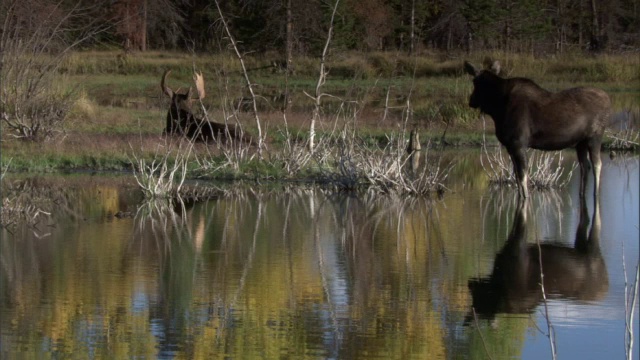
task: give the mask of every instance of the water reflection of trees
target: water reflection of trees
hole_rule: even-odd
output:
[[[169,356],[197,358],[234,357],[317,357],[356,358],[371,355],[392,358],[444,358],[457,353],[484,353],[474,328],[461,326],[472,301],[467,285],[470,277],[482,278],[492,273],[490,264],[483,268],[484,251],[492,260],[504,245],[517,208],[505,194],[503,204],[496,198],[470,198],[451,196],[446,202],[395,196],[337,194],[315,188],[275,186],[269,189],[248,189],[223,192],[205,201],[139,203],[137,210],[122,200],[92,214],[131,210],[134,217],[118,219],[106,216],[88,226],[82,220],[65,229],[54,229],[48,243],[34,238],[17,242],[2,241],[3,301],[10,316],[3,326],[32,345],[52,341],[51,347],[83,355],[96,348],[103,357],[146,357]],[[497,354],[519,354],[528,321],[499,314],[500,327],[485,336]],[[536,207],[553,213],[561,200],[552,199]],[[485,230],[486,242],[478,241],[481,223],[493,224]]]
[[[127,187],[125,181],[119,177],[82,175],[70,176],[57,175],[35,176],[11,175],[2,178],[1,189],[3,203],[11,206],[3,208],[3,228],[29,230],[40,236],[52,227],[60,224],[74,221],[79,222],[89,220],[101,220],[122,211],[129,211],[128,206],[138,201],[131,186]],[[18,212],[14,215],[5,213],[14,211]]]
[[[5,301],[12,313],[5,326],[13,327],[12,333],[32,345],[51,340],[51,352],[85,354],[95,350],[106,357],[156,356],[181,354],[196,358],[233,354],[241,357],[294,355],[312,355],[351,358],[363,356],[365,352],[397,358],[407,356],[444,358],[449,323],[455,320],[455,308],[466,304],[466,291],[452,259],[462,247],[446,243],[444,234],[450,231],[441,216],[442,203],[425,200],[374,196],[352,197],[297,187],[267,191],[249,190],[178,207],[155,203],[142,203],[135,218],[112,219],[103,214],[133,209],[122,202],[84,215],[108,219],[85,226],[82,220],[67,229],[56,229],[47,243],[34,239],[2,243],[3,267],[6,262],[11,270],[3,269]],[[458,217],[458,205],[450,205],[446,211]],[[77,211],[90,202],[79,198],[79,206],[69,203]],[[42,309],[38,303],[52,304]]]
[[[132,247],[155,252],[160,259],[158,292],[150,310],[151,322],[161,325],[160,348],[166,351],[189,342],[194,348],[181,350],[188,353],[206,351],[208,355],[227,352],[247,355],[260,353],[275,354],[299,345],[300,354],[317,351],[328,356],[356,356],[366,348],[376,352],[386,352],[390,340],[396,343],[397,351],[433,351],[433,345],[444,353],[439,320],[423,291],[428,269],[443,258],[441,247],[429,265],[422,260],[443,239],[437,238],[437,215],[430,204],[421,200],[381,199],[377,196],[358,198],[335,196],[316,190],[288,188],[275,193],[252,192],[198,204],[186,210],[184,222],[155,222],[164,228],[171,251],[158,247],[153,227],[138,227],[137,245]],[[393,339],[392,334],[398,332],[399,323],[412,323],[405,337]],[[427,227],[434,227],[434,236],[425,241],[424,236]],[[197,242],[198,233],[205,235],[200,249],[192,245]],[[371,339],[363,346],[360,331],[368,333]],[[199,348],[196,344],[215,344],[214,349]],[[271,337],[279,333],[276,343]],[[356,340],[360,346],[349,345]]]

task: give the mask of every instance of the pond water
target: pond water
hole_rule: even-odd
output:
[[[560,359],[625,358],[625,282],[633,283],[639,255],[639,157],[622,157],[604,162],[599,208],[590,197],[581,205],[576,175],[562,191],[534,192],[524,208],[517,207],[514,189],[491,190],[475,154],[458,155],[443,199],[422,200],[374,194],[357,196],[327,192],[311,186],[287,186],[223,191],[212,199],[170,209],[162,203],[143,203],[131,176],[54,175],[5,179],[24,185],[54,211],[36,226],[1,232],[1,358],[199,358],[470,359],[552,358],[552,345]],[[637,304],[632,328],[639,337]],[[638,358],[638,338],[634,339],[633,358]],[[542,263],[544,294],[539,283]]]

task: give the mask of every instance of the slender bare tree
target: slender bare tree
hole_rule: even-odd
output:
[[[315,129],[316,123],[320,118],[321,97],[327,94],[321,93],[321,89],[326,81],[327,70],[326,69],[325,64],[329,47],[333,33],[335,16],[339,5],[339,0],[336,0],[334,4],[327,34],[327,38],[323,50],[320,61],[319,75],[315,90],[315,95],[311,97],[314,101],[314,108],[310,126],[309,139],[308,147],[311,152],[314,152],[315,138]]]
[[[218,0],[214,0],[220,17],[220,20],[231,44],[240,63],[242,68],[244,77],[251,96],[252,109],[256,123],[258,135],[258,151],[261,156],[264,146],[264,142],[257,104],[257,98],[252,86],[244,60],[243,54],[239,50],[236,42],[225,19],[220,6]]]

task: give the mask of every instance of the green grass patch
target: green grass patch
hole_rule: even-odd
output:
[[[468,59],[480,66],[487,56],[501,60],[505,75],[529,77],[551,91],[576,86],[596,86],[608,91],[612,98],[615,110],[640,114],[640,58],[629,56],[567,54],[546,58],[535,58],[529,55],[496,53],[458,54],[427,54],[415,57],[399,53],[368,53],[347,52],[331,54],[327,60],[328,76],[322,87],[321,121],[317,126],[318,136],[327,136],[354,124],[361,142],[377,147],[387,141],[387,135],[418,127],[422,141],[453,146],[476,146],[481,144],[483,127],[479,112],[468,107],[468,97],[472,89],[471,79],[462,72],[462,61]],[[240,122],[250,134],[258,134],[252,111],[234,112],[237,99],[249,96],[238,60],[231,54],[195,54],[160,52],[134,53],[126,56],[118,51],[85,51],[72,54],[60,67],[60,86],[64,91],[78,91],[78,97],[64,123],[65,135],[44,144],[14,140],[2,131],[2,165],[12,158],[11,170],[96,169],[128,169],[131,148],[143,148],[141,156],[150,157],[163,142],[161,136],[170,100],[160,91],[160,78],[165,69],[173,69],[168,83],[172,88],[185,90],[190,86],[193,66],[204,73],[207,95],[203,102],[212,120]],[[320,59],[307,57],[294,58],[295,71],[288,77],[270,64],[283,59],[277,53],[245,57],[251,82],[258,97],[261,125],[268,134],[269,151],[279,151],[288,141],[283,133],[284,122],[280,107],[286,79],[291,102],[286,115],[292,141],[304,142],[307,138],[314,102],[309,96],[315,95]],[[192,174],[223,178],[276,178],[286,176],[279,165],[254,158],[235,169],[225,168],[214,174],[200,171],[196,163],[188,165]],[[219,154],[214,146],[199,146],[199,151],[214,161]],[[487,140],[494,141],[491,120],[487,118]],[[405,123],[409,103],[411,107],[410,121]],[[197,103],[195,113],[203,115]],[[311,167],[300,173],[314,173]]]

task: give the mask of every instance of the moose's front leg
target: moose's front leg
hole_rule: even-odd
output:
[[[513,164],[513,169],[516,179],[518,188],[518,192],[521,199],[526,199],[528,195],[527,183],[528,181],[527,177],[528,167],[525,148],[507,148],[509,154]]]

